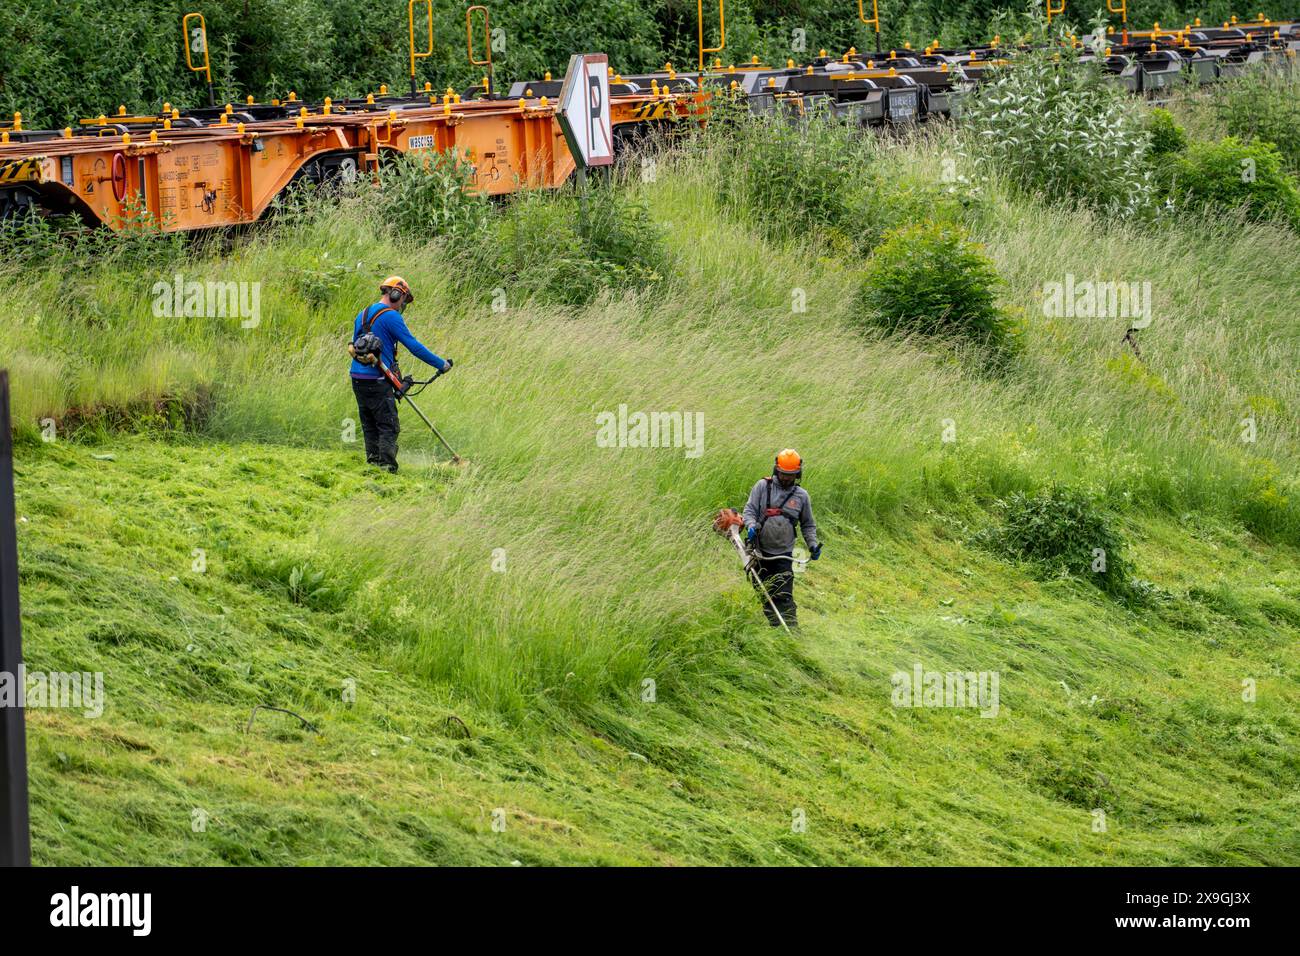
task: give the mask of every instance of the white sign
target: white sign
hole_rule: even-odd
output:
[[[613,141],[610,112],[608,58],[606,54],[579,54],[571,57],[560,95],[559,121],[572,155],[579,166],[586,167],[611,165],[613,161]]]

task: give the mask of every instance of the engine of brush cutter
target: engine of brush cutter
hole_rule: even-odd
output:
[[[714,520],[713,525],[715,531],[724,536],[729,536],[732,528],[740,528],[744,526],[743,518],[734,508],[724,508],[719,511]]]
[[[377,365],[384,345],[377,335],[370,333],[364,333],[356,338],[347,349],[353,358],[367,365]]]

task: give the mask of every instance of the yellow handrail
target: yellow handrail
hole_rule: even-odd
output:
[[[490,96],[492,90],[492,75],[493,71],[492,60],[490,18],[488,8],[482,5],[473,5],[466,9],[467,46],[469,61],[471,65],[487,67],[487,92]],[[480,60],[475,57],[472,21],[472,16],[475,11],[482,11],[484,18],[485,51],[486,55],[485,59]]]
[[[1058,16],[1064,13],[1066,6],[1066,0],[1060,0],[1060,6],[1054,8],[1052,4],[1052,0],[1046,0],[1045,7],[1047,22],[1050,25],[1053,16]]]
[[[212,62],[208,60],[208,24],[201,13],[186,13],[181,19],[181,35],[185,37],[185,65],[195,73],[203,73],[208,80],[208,105],[213,108],[217,103],[217,98],[212,89]],[[203,66],[194,66],[194,57],[190,56],[191,47],[190,22],[194,17],[199,17],[199,27],[198,34],[193,38],[203,44]]]
[[[210,83],[211,81],[210,66],[206,34],[206,26],[203,14],[195,12],[184,14],[182,24],[183,35],[186,39],[185,49],[187,65],[190,70],[196,72],[205,72]],[[195,66],[191,54],[192,50],[189,23],[192,18],[197,18],[199,23],[197,39],[201,42],[204,58],[202,66]]]
[[[715,47],[705,47],[704,42],[703,9],[703,0],[697,0],[699,60],[699,67],[701,74],[704,69],[705,54],[720,52],[725,48],[725,23],[724,0],[718,0],[719,26],[720,30],[719,45]]]
[[[209,94],[209,106],[215,105],[215,101],[208,49],[205,18],[201,13],[193,12],[184,15],[182,21],[182,29],[185,45],[185,53],[187,66],[191,71],[205,73]],[[195,66],[191,54],[192,48],[189,24],[192,18],[197,18],[199,23],[197,39],[201,42],[203,57],[203,66]]]
[[[427,36],[428,51],[417,52],[414,43],[414,7],[419,0],[408,0],[408,21],[410,77],[411,91],[413,97],[417,92],[416,69],[416,60],[420,58],[426,58],[432,55],[434,47],[433,32],[433,17],[432,0],[423,0],[426,6]]]
[[[1107,8],[1110,13],[1116,13],[1121,15],[1121,24],[1127,25],[1127,0],[1119,0],[1118,6],[1114,6],[1114,0],[1107,0]]]
[[[864,0],[858,0],[859,12],[859,18],[863,23],[873,27],[876,37],[876,51],[881,50],[880,39],[880,23],[878,7],[878,0],[872,0],[873,12],[873,17],[868,19],[865,15]]]

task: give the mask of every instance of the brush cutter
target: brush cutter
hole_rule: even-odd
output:
[[[790,634],[790,629],[771,597],[757,570],[760,561],[764,560],[764,556],[747,545],[740,534],[744,524],[743,519],[735,509],[725,508],[719,511],[713,522],[713,528],[719,534],[729,539],[741,557],[745,573],[766,601],[782,627]],[[797,559],[793,559],[795,563],[800,563]]]
[[[415,412],[452,456],[453,462],[458,465],[465,463],[433,424],[411,399],[411,394],[418,394],[426,387],[442,375],[443,371],[436,371],[432,377],[422,381],[414,380],[412,376],[400,377],[386,365],[377,353],[359,353],[353,345],[349,344],[348,351],[351,356],[364,364],[375,366],[392,386],[399,401],[404,400]]]

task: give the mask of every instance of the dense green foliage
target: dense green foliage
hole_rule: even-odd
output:
[[[470,177],[463,160],[453,153],[404,153],[381,167],[379,200],[381,217],[399,235],[415,239],[431,235],[440,235],[454,241],[465,241],[487,227],[489,220],[488,198],[480,194],[468,192],[466,187]]]
[[[1151,156],[1158,157],[1185,149],[1188,142],[1186,131],[1179,125],[1168,110],[1157,107],[1151,110],[1147,122],[1147,131],[1151,139]]]
[[[1300,230],[1300,192],[1293,177],[1285,173],[1281,153],[1269,142],[1244,143],[1233,136],[1214,143],[1191,143],[1185,150],[1166,155],[1160,167],[1163,189],[1174,201],[1194,206],[1208,205],[1223,210],[1244,209],[1249,217],[1259,219],[1277,219],[1288,222]]]
[[[652,222],[643,204],[599,179],[587,188],[567,190],[556,196],[526,191],[507,198],[496,216],[486,197],[466,192],[468,169],[452,154],[401,157],[382,171],[379,197],[367,204],[378,228],[391,230],[398,237],[419,239],[437,237],[448,245],[458,260],[471,265],[458,276],[463,293],[477,300],[492,300],[499,312],[509,307],[508,288],[512,297],[569,305],[585,304],[604,291],[647,290],[660,281],[668,257],[663,231]],[[348,191],[350,201],[371,191],[367,184]]]
[[[1013,324],[997,304],[997,294],[1001,281],[992,262],[958,227],[921,223],[890,232],[868,261],[858,301],[865,320],[896,334],[913,334],[966,342],[998,353],[1012,347],[1014,334]]]
[[[1103,79],[1100,71],[1074,62],[1071,57],[1040,50],[1017,57],[1013,64],[978,86],[960,110],[970,155],[985,173],[997,173],[1029,192],[1065,197],[1108,214],[1130,216],[1146,213],[1152,197],[1151,176],[1147,160],[1149,141],[1127,93]]]
[[[1294,175],[1300,172],[1300,101],[1296,94],[1300,84],[1294,71],[1259,70],[1249,72],[1211,91],[1211,107],[1229,134],[1246,141],[1270,142],[1278,148],[1288,172]]]
[[[713,168],[721,203],[730,211],[746,217],[774,241],[800,240],[816,232],[837,251],[860,256],[869,254],[888,232],[920,219],[959,225],[978,205],[978,196],[957,172],[956,152],[949,138],[940,133],[936,145],[947,151],[946,168],[937,176],[930,170],[908,169],[887,161],[887,154],[873,137],[864,137],[858,127],[837,121],[827,114],[817,114],[796,125],[722,103],[721,121],[696,134],[687,152],[688,161]],[[913,134],[924,141],[928,133],[920,131]]]
[[[1300,171],[1300,69],[1257,69],[1207,86],[1192,85],[1176,91],[1167,106],[1174,119],[1185,129],[1190,140],[1213,142],[1231,135],[1245,142],[1270,142],[1281,152],[1286,170],[1293,175]]]
[[[1034,563],[1044,572],[1069,574],[1092,583],[1113,595],[1127,592],[1131,573],[1122,540],[1114,528],[1114,520],[1086,494],[1074,489],[1054,485],[1034,494],[1015,492],[999,503],[1000,522],[984,530],[975,540],[1003,555]]]
[[[395,88],[406,86],[408,71],[406,4],[391,0],[360,4],[349,0],[144,0],[108,5],[89,0],[0,4],[0,113],[23,110],[29,126],[60,126],[125,105],[131,110],[157,110],[163,102],[196,106],[207,96],[199,79],[185,69],[180,23],[183,12],[199,10],[207,19],[214,79],[223,103],[251,94],[265,100],[292,90],[307,98],[364,94],[386,83]],[[501,29],[494,58],[499,76],[521,78],[562,71],[574,51],[604,51],[621,71],[657,67],[668,57],[681,66],[696,62],[696,6],[682,0],[523,0],[492,9],[493,26]],[[875,40],[869,28],[857,21],[855,5],[837,0],[809,0],[793,6],[768,0],[735,0],[727,5],[727,59],[736,62],[756,54],[778,63],[789,57],[804,59],[819,49],[871,48]],[[988,39],[996,31],[1007,37],[1030,27],[1022,0],[894,0],[880,4],[885,46],[936,39],[949,43]],[[462,87],[479,80],[481,72],[467,64],[463,4],[434,0],[434,56],[419,62],[419,80]],[[1130,23],[1176,22],[1195,14],[1213,21],[1227,18],[1231,5],[1224,0],[1189,6],[1156,0],[1137,0],[1129,6]],[[712,45],[716,30],[706,2],[705,16]],[[1091,15],[1071,9],[1069,17],[1085,20]]]

